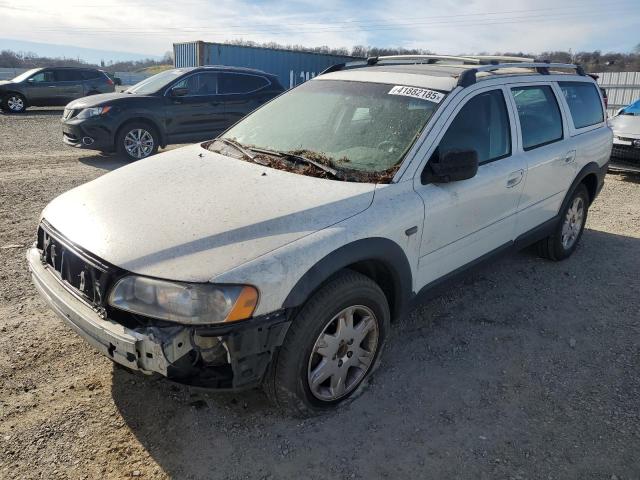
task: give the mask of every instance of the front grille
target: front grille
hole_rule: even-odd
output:
[[[105,263],[66,239],[45,221],[38,227],[37,247],[40,251],[41,261],[52,268],[48,269],[73,293],[92,306],[98,308],[105,306],[107,292],[114,280],[118,275],[117,269]]]

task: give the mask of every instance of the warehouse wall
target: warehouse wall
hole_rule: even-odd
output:
[[[599,76],[597,83],[607,91],[608,99],[608,112],[611,116],[621,108],[639,99],[640,99],[640,72],[604,72],[595,74]]]
[[[191,42],[187,43],[174,44],[174,62],[176,67],[182,67],[208,65],[224,65],[259,69],[277,75],[284,88],[290,88],[314,77],[330,66],[335,64],[359,60],[359,58],[276,49],[200,42]]]

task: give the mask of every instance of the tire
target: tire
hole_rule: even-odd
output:
[[[23,113],[27,108],[27,104],[26,100],[24,96],[18,93],[10,93],[2,100],[2,107],[3,111],[11,113]]]
[[[123,126],[119,131],[116,137],[116,149],[119,154],[131,161],[140,160],[148,157],[157,153],[159,146],[159,137],[154,127],[149,124],[141,122],[133,122]],[[139,138],[141,143],[137,144]]]
[[[368,277],[350,270],[345,270],[337,275],[314,294],[306,303],[295,317],[283,343],[273,360],[264,385],[267,394],[275,404],[297,416],[307,417],[328,411],[345,402],[359,392],[379,363],[380,355],[384,347],[390,321],[390,311],[386,297],[378,285]]]
[[[99,94],[99,92],[97,91],[91,91],[87,93],[86,96],[90,96]]]
[[[575,190],[567,204],[561,212],[559,222],[553,234],[537,243],[537,250],[539,255],[544,258],[555,261],[559,261],[569,257],[575,251],[583,232],[587,217],[589,202],[589,194],[584,184],[580,184]]]

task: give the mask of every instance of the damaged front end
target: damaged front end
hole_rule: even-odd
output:
[[[186,325],[127,312],[110,306],[106,299],[110,290],[127,273],[97,258],[66,239],[44,221],[38,231],[38,241],[28,252],[27,256],[34,284],[55,312],[75,331],[103,354],[122,366],[148,374],[158,374],[180,382],[209,388],[234,389],[250,387],[260,383],[275,351],[282,343],[290,322],[284,310],[236,322],[213,325]]]
[[[282,343],[290,323],[287,319],[284,310],[230,325],[193,327],[195,326],[155,325],[139,326],[130,330],[141,340],[138,363],[146,368],[140,369],[157,373],[182,383],[204,387],[223,389],[238,389],[254,386],[260,383],[275,351]]]

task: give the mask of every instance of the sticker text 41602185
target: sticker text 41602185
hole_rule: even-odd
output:
[[[432,90],[415,87],[405,86],[401,86],[397,85],[392,88],[387,94],[394,95],[398,95],[421,99],[429,101],[436,103],[440,103],[445,95],[442,93]]]

